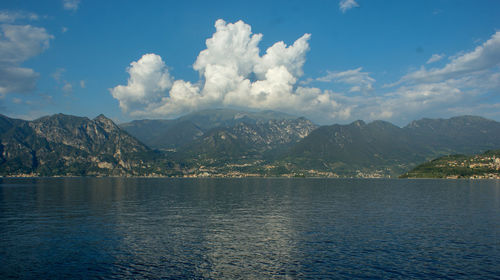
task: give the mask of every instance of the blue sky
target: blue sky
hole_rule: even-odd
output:
[[[94,1],[87,0],[43,1],[19,1],[3,0],[0,7],[0,113],[13,117],[29,119],[59,112],[76,115],[94,117],[102,113],[119,122],[145,118],[170,118],[200,109],[228,107],[252,110],[275,110],[305,116],[321,124],[346,123],[359,119],[369,120],[382,119],[401,125],[425,117],[446,117],[469,114],[500,120],[500,1],[419,0],[415,1],[340,0],[320,1]]]

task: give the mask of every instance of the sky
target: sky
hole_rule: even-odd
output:
[[[460,115],[477,115],[500,121],[500,0],[424,0],[392,1],[370,0],[255,1],[187,1],[3,0],[0,4],[0,113],[14,118],[31,119],[55,113],[94,117],[102,113],[119,123],[137,119],[168,119],[199,110],[214,108],[229,108],[254,111],[274,110],[308,118],[319,124],[348,123],[359,119],[367,121],[384,120],[403,126],[414,120],[424,118],[447,118]]]

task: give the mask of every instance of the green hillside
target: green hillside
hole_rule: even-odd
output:
[[[482,154],[469,156],[463,155],[453,155],[441,157],[425,163],[418,166],[412,170],[400,176],[402,178],[489,178],[500,179],[500,150],[495,150],[493,151],[488,151]]]

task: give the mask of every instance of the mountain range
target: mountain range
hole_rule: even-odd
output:
[[[367,124],[362,121],[356,121],[347,125],[333,125],[320,127],[290,149],[287,155],[284,159],[300,168],[305,168],[325,170],[333,170],[337,173],[352,176],[356,176],[361,173],[373,174],[374,171],[384,176],[400,174],[412,168],[417,164],[440,156],[459,153],[469,154],[482,152],[500,147],[500,123],[476,116],[461,116],[448,119],[425,119],[414,121],[402,128],[383,121],[375,121]]]
[[[119,128],[114,122],[102,115],[92,119],[61,114],[43,117],[33,121],[27,121],[9,118],[0,114],[0,174],[10,175],[21,174],[34,174],[42,176],[56,176],[60,175],[79,176],[87,175],[100,176],[138,176],[152,174],[167,174],[179,169],[175,164],[167,160],[162,154],[150,149],[125,131]]]
[[[45,117],[32,121],[19,120],[0,115],[0,174],[7,175],[30,174],[44,176],[64,175],[69,176],[285,176],[315,176],[382,177],[399,175],[424,162],[440,156],[459,153],[472,154],[500,148],[500,123],[477,116],[463,116],[446,119],[420,119],[402,128],[384,121],[365,122],[357,121],[344,125],[319,126],[304,118],[272,111],[248,112],[224,109],[195,112],[172,120],[138,120],[117,125],[103,115],[93,119],[59,114]]]
[[[172,120],[156,119],[135,120],[131,122],[121,124],[120,127],[139,139],[145,144],[154,149],[165,150],[175,150],[184,145],[202,136],[208,131],[215,128],[234,126],[241,123],[250,124],[255,124],[259,122],[273,120],[289,120],[297,118],[287,114],[272,111],[252,112],[246,112],[228,109],[213,109],[211,110],[205,110],[193,113]]]

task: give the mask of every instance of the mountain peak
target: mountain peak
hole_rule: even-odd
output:
[[[55,124],[56,123],[69,125],[89,121],[88,117],[83,117],[71,115],[64,114],[62,113],[57,113],[59,114],[55,114],[41,117],[33,121],[33,123],[51,123]]]
[[[108,118],[103,114],[101,114],[94,118],[95,121],[112,121],[112,120]]]
[[[88,118],[61,114],[55,114],[50,116],[46,116],[33,121],[13,121],[7,118],[5,123],[0,120],[0,127],[1,149],[6,152],[0,154],[0,174],[24,174],[37,173],[41,175],[109,175],[144,174],[146,166],[144,162],[157,156],[144,145],[124,131],[120,130],[111,120],[102,115],[92,120]],[[138,154],[146,155],[146,159],[138,159]],[[151,165],[156,163],[147,162]]]
[[[100,115],[93,119],[93,121],[97,123],[107,131],[110,132],[118,129],[118,127],[113,121],[102,114],[100,114]]]
[[[358,127],[362,127],[366,125],[366,123],[362,120],[357,120],[353,122],[350,124]]]

